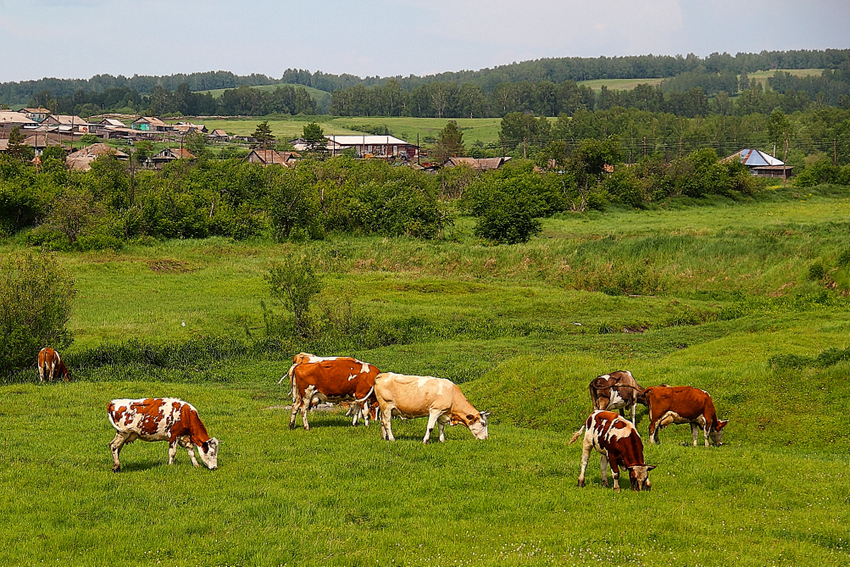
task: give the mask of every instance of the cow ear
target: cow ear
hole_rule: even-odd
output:
[[[466,418],[469,423],[474,423],[476,420],[477,418],[478,417],[471,414],[467,414]]]
[[[201,447],[204,453],[207,453],[209,449],[209,443],[206,441],[202,443]]]
[[[646,468],[647,472],[648,472],[655,469],[658,466],[654,465],[647,465]]]
[[[717,425],[716,430],[719,431],[723,429],[728,423],[729,420],[719,420]]]

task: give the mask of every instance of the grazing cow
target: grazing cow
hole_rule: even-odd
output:
[[[722,445],[723,429],[729,420],[718,420],[713,402],[710,395],[706,391],[688,386],[680,386],[672,387],[658,386],[645,389],[645,394],[650,415],[649,438],[651,443],[658,444],[658,431],[670,424],[690,424],[693,438],[693,445],[697,447],[698,428],[702,428],[705,440],[705,447],[709,446],[711,442],[718,446]]]
[[[580,473],[578,481],[579,487],[585,487],[585,473],[592,448],[601,454],[600,465],[603,486],[608,488],[607,469],[610,462],[614,482],[614,490],[619,492],[619,467],[627,469],[633,491],[651,490],[651,484],[648,477],[648,472],[654,469],[656,465],[645,465],[643,458],[643,445],[637,430],[627,419],[612,412],[597,409],[587,419],[581,428],[574,434],[569,442],[571,444],[585,431],[583,442]]]
[[[354,412],[354,426],[361,415],[365,424],[369,424],[369,409],[374,401],[374,379],[381,371],[374,366],[350,357],[319,357],[306,353],[300,353],[293,358],[293,363],[288,372],[278,383],[279,384],[289,375],[293,401],[290,423],[290,429],[294,429],[297,412],[302,410],[302,419],[305,430],[309,430],[307,414],[314,398],[330,402],[353,401],[359,410]]]
[[[113,473],[120,470],[119,454],[124,444],[140,439],[144,441],[169,441],[169,465],[173,463],[178,444],[186,449],[193,465],[199,467],[194,452],[195,445],[204,464],[211,470],[216,469],[219,446],[219,440],[210,437],[196,410],[191,404],[175,398],[146,398],[142,399],[117,399],[110,401],[107,407],[109,421],[116,430],[116,436],[109,444],[114,460]]]
[[[630,408],[632,425],[636,424],[636,407],[638,403],[646,405],[644,390],[639,385],[629,371],[618,371],[599,376],[590,383],[589,388],[594,410],[613,410],[618,409],[621,416],[625,417],[624,408]]]
[[[454,425],[461,423],[468,427],[475,439],[488,439],[488,427],[487,418],[490,412],[479,412],[469,403],[458,386],[449,380],[425,376],[408,376],[392,373],[382,373],[375,379],[375,393],[378,401],[382,426],[382,439],[394,441],[391,426],[392,415],[396,415],[405,419],[428,416],[428,423],[423,443],[427,443],[435,424],[439,424],[439,442],[445,442],[444,428],[447,423]]]
[[[48,347],[41,349],[38,355],[38,370],[40,382],[44,382],[45,373],[50,381],[52,382],[55,374],[66,381],[71,381],[71,375],[61,358],[58,352]]]

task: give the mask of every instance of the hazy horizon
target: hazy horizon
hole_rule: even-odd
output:
[[[712,53],[758,53],[764,51],[850,49],[850,4],[843,0],[812,0],[804,5],[790,0],[735,2],[727,0],[700,3],[677,0],[638,2],[602,0],[593,5],[577,1],[529,0],[520,9],[504,0],[470,0],[451,2],[436,0],[425,6],[407,0],[379,1],[359,6],[338,0],[317,4],[254,0],[238,3],[221,0],[35,0],[25,3],[0,0],[0,45],[8,55],[0,68],[0,82],[61,78],[88,79],[98,74],[162,76],[222,70],[241,75],[256,73],[279,79],[287,68],[366,77],[419,76],[465,70],[477,70],[544,58],[696,54],[703,59]]]

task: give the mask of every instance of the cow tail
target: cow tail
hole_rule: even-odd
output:
[[[292,378],[295,367],[299,365],[297,364],[293,364],[290,368],[281,378],[278,382],[279,386],[288,376],[290,380],[290,383],[292,383]]]
[[[583,424],[579,430],[574,433],[570,440],[568,444],[573,444],[579,437],[585,429],[585,425]]]
[[[361,399],[355,399],[355,402],[359,403],[363,403],[364,402],[373,394],[374,390],[374,384],[370,389],[366,396]]]

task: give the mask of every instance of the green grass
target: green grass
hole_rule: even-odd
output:
[[[280,140],[284,141],[300,137],[306,124],[313,122],[321,126],[325,135],[353,135],[363,133],[364,127],[385,126],[392,135],[413,144],[417,143],[417,136],[420,143],[424,143],[426,139],[435,138],[447,123],[449,119],[398,117],[338,117],[325,115],[309,116],[298,116],[288,117],[273,116],[267,117],[220,119],[203,118],[203,122],[209,131],[220,128],[231,134],[238,135],[251,135],[261,121],[267,121],[274,135]],[[478,141],[489,143],[497,141],[501,122],[500,118],[483,118],[481,119],[455,119],[464,136],[464,143],[468,145]]]
[[[66,353],[76,381],[36,386],[34,369],[1,386],[0,499],[6,521],[0,524],[0,564],[100,565],[128,556],[137,564],[212,565],[564,565],[832,565],[847,562],[850,491],[843,477],[849,458],[847,357],[819,355],[850,349],[850,305],[839,259],[846,251],[850,196],[844,188],[821,188],[805,193],[779,187],[756,201],[563,216],[545,221],[543,235],[522,246],[482,246],[470,234],[470,219],[460,219],[448,242],[336,236],[308,244],[236,243],[222,239],[177,241],[119,251],[60,256],[75,276],[79,293],[71,324],[77,340]],[[492,411],[490,439],[479,443],[462,427],[448,428],[446,444],[421,445],[426,420],[394,421],[395,444],[381,441],[378,426],[352,428],[340,413],[313,412],[310,431],[288,429],[288,390],[276,384],[297,351],[357,356],[385,370],[447,377],[459,382],[473,406]],[[709,390],[727,427],[722,448],[690,447],[690,428],[672,425],[660,433],[661,445],[645,447],[653,491],[615,494],[601,487],[597,456],[592,457],[584,490],[576,487],[581,446],[566,443],[589,412],[588,381],[615,369],[630,369],[641,384],[689,384]],[[209,431],[222,442],[218,471],[193,468],[182,450],[169,468],[166,444],[136,442],[123,449],[121,474],[112,474],[108,443],[114,435],[104,413],[109,399],[151,395],[180,396],[196,405]],[[290,336],[266,342],[260,300],[271,304],[263,277],[271,263],[291,253],[309,253],[326,283],[313,315],[342,314],[349,300],[356,331],[301,340]],[[809,265],[822,262],[827,280],[809,280]],[[637,428],[645,438],[649,419],[640,407]],[[120,351],[135,361],[116,365]],[[0,244],[0,255],[17,246]]]

